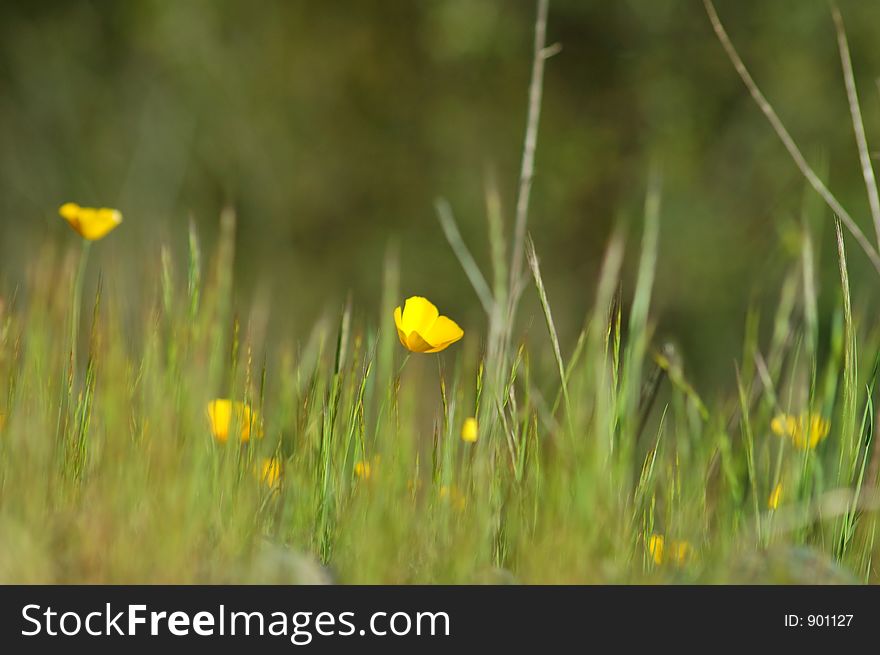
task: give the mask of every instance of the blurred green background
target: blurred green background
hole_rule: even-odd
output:
[[[183,257],[188,219],[193,217],[208,246],[216,240],[220,208],[231,204],[238,212],[236,271],[240,305],[256,296],[271,299],[273,331],[304,336],[317,316],[337,308],[351,290],[358,313],[375,321],[388,245],[400,252],[402,294],[425,294],[474,333],[484,328],[478,302],[442,235],[432,207],[436,196],[449,198],[468,244],[489,273],[483,191],[490,176],[498,181],[510,227],[524,127],[535,8],[530,0],[195,1],[57,2],[24,0],[0,4],[0,276],[11,289],[40,243],[76,243],[56,211],[66,201],[118,207],[127,222],[97,248],[100,257],[124,271],[114,283],[133,292],[156,266],[159,242],[167,241]],[[723,55],[699,0],[552,0],[547,42],[562,44],[562,52],[548,61],[530,221],[564,347],[571,348],[592,297],[601,255],[615,221],[628,223],[631,281],[647,172],[653,162],[663,175],[661,246],[654,307],[659,337],[674,340],[697,379],[730,381],[749,302],[771,308],[782,276],[797,252],[796,236],[804,203],[804,182]],[[827,0],[717,0],[718,11],[754,76],[812,162],[818,163],[841,201],[872,235]],[[869,139],[880,145],[880,1],[842,0]],[[836,278],[830,213],[816,203],[813,213],[825,309],[834,301]],[[850,243],[856,303],[868,300],[877,278]],[[530,329],[534,339],[546,338],[537,315]]]

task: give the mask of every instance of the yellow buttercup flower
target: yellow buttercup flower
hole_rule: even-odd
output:
[[[368,461],[358,461],[354,464],[353,471],[356,477],[363,480],[370,480],[374,470],[378,465],[380,461],[380,456],[376,455],[372,460],[372,462]]]
[[[776,510],[780,502],[782,497],[783,487],[781,483],[778,483],[774,488],[768,498],[767,504],[769,509]]]
[[[224,399],[215,399],[209,403],[207,410],[213,436],[220,442],[225,443],[229,436],[231,428],[235,427],[239,429],[241,441],[246,442],[253,436],[258,438],[262,436],[262,432],[258,424],[258,418],[255,411],[246,404],[241,402]]]
[[[281,464],[279,460],[274,458],[263,458],[257,471],[259,481],[269,487],[274,488],[280,479],[281,475]]]
[[[689,542],[685,541],[671,540],[667,544],[663,535],[656,534],[652,534],[649,539],[648,544],[648,550],[656,565],[661,565],[667,562],[680,566],[686,562],[692,553],[692,548]]]
[[[778,415],[772,419],[770,426],[772,431],[778,436],[790,438],[795,446],[801,450],[813,449],[828,435],[830,428],[830,423],[820,415],[805,413],[798,417],[785,414]]]
[[[473,417],[469,417],[464,421],[461,432],[461,439],[468,443],[473,443],[477,441],[478,437],[478,423],[477,419]]]
[[[394,318],[399,338],[402,344],[412,352],[423,353],[433,353],[441,351],[462,338],[464,334],[463,330],[453,321],[445,316],[441,316],[436,306],[423,297],[414,296],[407,299],[403,307],[397,307],[394,311]]]
[[[78,234],[86,240],[93,241],[101,239],[118,226],[122,221],[122,215],[117,209],[82,207],[75,203],[69,202],[59,207],[59,213]]]

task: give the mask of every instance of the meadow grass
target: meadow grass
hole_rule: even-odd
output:
[[[730,395],[707,399],[691,384],[674,347],[654,340],[651,299],[662,219],[660,176],[652,176],[645,193],[643,229],[613,233],[593,293],[594,303],[574,344],[561,343],[527,219],[544,60],[554,52],[543,44],[547,3],[541,1],[520,190],[509,243],[498,190],[487,184],[487,226],[491,244],[489,280],[464,243],[448,202],[438,201],[439,221],[485,312],[485,328],[438,354],[409,353],[398,341],[391,313],[402,301],[396,259],[386,257],[381,306],[364,308],[355,297],[305,335],[267,342],[265,307],[234,295],[235,215],[224,211],[216,246],[206,253],[193,226],[186,258],[167,247],[156,253],[155,276],[143,279],[137,293],[113,287],[118,271],[86,259],[89,249],[51,244],[31,259],[22,284],[0,292],[0,582],[303,582],[388,583],[877,582],[874,562],[880,452],[873,441],[874,387],[880,362],[880,332],[852,307],[845,242],[838,222],[833,245],[840,272],[830,323],[819,321],[813,233],[806,209],[797,253],[782,284],[774,316],[746,312],[743,349],[730,371]],[[231,399],[250,412],[234,411],[226,439],[215,438],[208,408],[214,399]],[[524,293],[536,294],[546,334],[523,332],[516,316]],[[634,288],[621,283],[626,240],[641,241]],[[468,417],[478,421],[476,442],[460,436]],[[90,248],[113,248],[112,238]]]
[[[463,342],[435,355],[409,354],[399,343],[390,317],[398,296],[394,259],[388,259],[383,305],[374,313],[349,303],[300,342],[265,343],[254,330],[262,318],[232,297],[233,217],[227,212],[219,244],[206,266],[194,231],[187,261],[177,261],[164,249],[143,307],[127,307],[128,295],[110,291],[113,270],[102,270],[85,299],[77,351],[70,346],[81,251],[60,258],[52,247],[32,261],[26,284],[6,298],[0,335],[3,426],[0,430],[0,577],[5,582],[302,581],[332,577],[345,582],[541,582],[736,581],[779,551],[786,562],[808,555],[807,564],[777,575],[813,580],[818,562],[853,580],[873,580],[877,455],[872,445],[873,387],[880,355],[880,332],[861,329],[851,310],[844,238],[837,232],[841,278],[833,320],[824,334],[818,322],[809,233],[804,229],[802,255],[783,284],[768,343],[759,342],[759,314],[749,313],[743,352],[730,376],[739,393],[707,404],[688,381],[674,349],[653,345],[650,300],[659,218],[659,188],[649,192],[637,283],[629,303],[623,299],[618,275],[623,263],[623,233],[612,238],[584,330],[570,350],[558,342],[536,252],[529,241],[526,255],[550,338],[502,339],[489,360],[488,336],[468,333]],[[233,398],[254,408],[248,441],[235,420],[225,444],[212,437],[207,405],[214,398]],[[798,448],[795,439],[773,433],[773,419],[806,413],[827,419],[831,430],[814,448]],[[459,433],[467,417],[478,417],[479,439],[466,443]],[[264,459],[277,458],[281,475],[263,477]],[[666,557],[650,549],[651,536],[664,538]],[[124,316],[140,317],[139,336],[132,336]],[[672,544],[686,544],[686,556],[670,557]],[[782,491],[775,509],[768,500],[779,483]]]

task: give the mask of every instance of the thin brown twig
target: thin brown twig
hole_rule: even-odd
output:
[[[542,99],[544,67],[548,54],[545,50],[547,18],[550,0],[538,0],[535,30],[533,62],[529,90],[529,103],[519,182],[519,188],[515,212],[515,225],[509,288],[512,305],[514,303],[523,273],[523,263],[530,193],[534,171],[534,163]]]
[[[731,62],[756,103],[763,113],[799,169],[809,183],[842,222],[859,244],[870,260],[875,269],[880,273],[880,256],[851,216],[838,201],[807,162],[803,155],[777,114],[758,87],[732,43],[723,26],[711,0],[703,0],[705,8],[714,31]]]
[[[846,91],[864,180],[879,247],[880,247],[880,197],[872,164],[856,88],[851,58],[843,20],[839,9],[835,6],[832,10],[832,14],[835,25]]]

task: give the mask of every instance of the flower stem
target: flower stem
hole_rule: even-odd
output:
[[[73,383],[76,378],[77,358],[78,332],[80,317],[84,279],[90,250],[91,242],[87,240],[83,240],[77,271],[73,286],[70,329],[70,378],[71,392]]]

